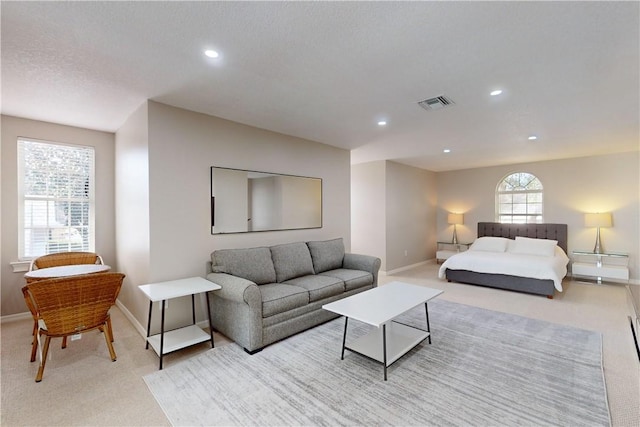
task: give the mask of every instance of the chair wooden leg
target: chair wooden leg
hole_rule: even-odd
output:
[[[67,336],[64,336],[62,340],[62,343],[61,348],[64,349],[67,347]]]
[[[33,335],[35,336],[38,332],[38,323],[37,319],[34,318],[34,323],[33,327],[32,334]]]
[[[107,318],[108,328],[110,332],[110,340],[112,343],[114,342],[113,331],[111,323],[110,317]],[[105,329],[102,325],[101,327],[99,327],[100,332],[105,333]]]
[[[42,379],[46,361],[51,337],[47,336],[46,337],[43,349],[42,357],[38,371],[35,381],[39,383]]]
[[[107,323],[109,331],[111,343],[112,342],[113,344],[114,340],[113,331],[111,322],[110,315],[107,318]]]
[[[36,356],[38,343],[37,335],[35,333],[33,336],[32,344],[32,348],[31,353],[30,362],[34,362],[36,360]]]
[[[112,344],[111,335],[111,330],[110,326],[108,322],[106,322],[104,326],[104,335],[111,358],[112,361],[116,361],[116,354]]]

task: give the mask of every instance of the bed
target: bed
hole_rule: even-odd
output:
[[[479,222],[478,227],[478,238],[468,250],[455,255],[446,260],[439,269],[439,277],[450,281],[542,295],[552,299],[555,291],[562,292],[562,279],[566,276],[569,259],[567,255],[567,224],[504,224],[492,222]]]

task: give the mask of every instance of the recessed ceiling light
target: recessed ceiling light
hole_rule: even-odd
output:
[[[203,53],[208,57],[213,58],[217,58],[219,55],[217,51],[213,50],[207,50]]]
[[[445,153],[449,153],[452,151],[449,149],[444,149],[443,152]]]
[[[528,140],[537,140],[538,138],[537,136],[533,135],[532,135],[528,137]]]
[[[387,125],[387,122],[383,120],[380,121],[379,120],[377,124],[380,126],[384,126]]]
[[[491,96],[496,96],[501,94],[502,92],[502,90],[498,90],[500,89],[496,90],[495,90],[491,92],[490,93]]]

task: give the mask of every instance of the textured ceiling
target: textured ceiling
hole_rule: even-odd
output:
[[[5,2],[1,6],[1,52],[2,114],[114,132],[147,99],[352,150],[352,163],[388,159],[435,171],[630,151],[640,149],[639,65],[640,61],[640,2]],[[426,112],[416,102],[443,94],[455,101],[454,107]],[[213,60],[202,55],[204,48],[216,48],[222,56]],[[505,91],[497,98],[488,95],[495,87]],[[382,118],[389,122],[385,128],[375,124]],[[539,135],[536,142],[527,141],[529,134]]]

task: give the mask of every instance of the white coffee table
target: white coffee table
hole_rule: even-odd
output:
[[[361,354],[382,363],[384,367],[384,380],[387,381],[387,367],[393,363],[425,339],[431,340],[427,302],[441,294],[441,290],[395,281],[343,299],[324,305],[323,309],[345,316],[345,323],[341,359],[343,361],[345,349]],[[427,330],[421,329],[394,321],[393,319],[422,304],[425,306],[426,322]],[[374,326],[371,332],[346,345],[347,327],[350,318]]]
[[[210,341],[212,348],[215,346],[209,306],[208,292],[221,289],[221,286],[201,277],[192,277],[177,280],[140,285],[139,289],[149,298],[149,311],[148,316],[146,349],[151,345],[159,357],[159,369],[163,369],[163,355],[205,341]],[[191,295],[192,313],[193,324],[180,328],[165,332],[165,300]],[[209,335],[196,324],[195,309],[195,294],[204,293],[207,305],[207,316],[209,324]],[[161,302],[161,333],[151,336],[150,333],[153,305],[157,301]]]

